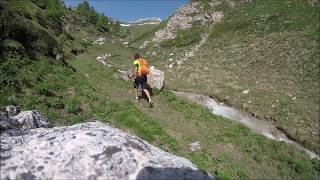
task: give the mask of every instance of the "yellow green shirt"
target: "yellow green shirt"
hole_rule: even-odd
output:
[[[138,74],[138,75],[141,74],[141,67],[140,69],[141,66],[139,60],[137,59],[138,60],[134,60],[133,64],[136,68],[137,66]]]

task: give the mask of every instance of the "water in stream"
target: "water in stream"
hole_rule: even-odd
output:
[[[311,158],[320,159],[318,155],[314,152],[305,148],[301,145],[289,139],[284,133],[277,129],[275,125],[270,121],[264,121],[250,116],[231,107],[226,106],[218,103],[210,97],[198,94],[176,91],[170,91],[177,96],[182,97],[187,99],[198,103],[208,108],[213,114],[220,115],[228,119],[239,122],[241,123],[255,132],[262,134],[268,138],[280,141],[283,141],[292,144],[298,148],[307,152]]]

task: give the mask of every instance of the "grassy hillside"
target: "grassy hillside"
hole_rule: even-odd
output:
[[[138,25],[126,26],[122,27],[123,34],[124,33],[128,33],[130,34],[130,38],[131,40],[135,40],[137,38],[141,36],[147,32],[151,30],[149,29],[153,29],[158,26],[155,24],[145,24],[143,25]]]
[[[174,45],[167,47],[153,48],[158,53],[156,57],[148,57],[157,61],[158,66],[166,70],[168,76],[166,84],[168,88],[204,93],[262,119],[274,121],[278,128],[283,130],[293,139],[320,153],[319,138],[319,106],[319,69],[320,65],[319,34],[319,2],[297,1],[263,1],[259,0],[245,3],[237,3],[224,2],[211,8],[206,1],[202,1],[204,9],[220,11],[224,13],[222,21],[213,27],[205,44],[197,51],[196,55],[181,65],[169,70],[168,65],[189,51],[190,47],[174,47]],[[241,93],[246,90],[250,90],[248,94]],[[172,52],[175,56],[169,56]],[[173,61],[167,60],[173,57]]]
[[[95,39],[95,34],[100,35],[97,27],[71,10],[63,9],[64,13],[62,24],[69,26],[74,25],[68,34],[73,37],[65,40],[62,44],[62,52],[69,52],[71,45],[80,45],[86,50],[82,54],[72,55],[69,60],[59,61],[42,52],[52,52],[36,50],[34,52],[35,56],[29,53],[33,50],[22,41],[1,36],[2,54],[0,63],[1,71],[0,107],[13,104],[20,106],[22,110],[36,109],[43,113],[55,125],[65,125],[77,123],[93,119],[98,119],[111,124],[126,131],[134,134],[165,150],[188,158],[202,169],[222,179],[277,179],[317,179],[320,172],[320,160],[310,160],[307,154],[286,143],[274,141],[252,132],[242,125],[212,114],[206,108],[177,97],[165,89],[154,96],[155,108],[146,108],[146,101],[135,103],[133,99],[132,81],[126,82],[117,78],[117,67],[126,68],[130,67],[133,50],[127,49],[119,44],[93,45],[82,42],[84,37]],[[57,43],[58,48],[60,43],[52,28],[39,25],[32,15],[28,20],[23,14],[25,24],[38,28],[30,34],[34,36],[36,41],[43,41],[43,43],[51,43],[51,38],[40,38],[39,32],[45,33],[45,37],[52,36],[52,41]],[[96,60],[96,56],[111,53],[110,63],[116,68],[105,68]],[[203,148],[197,152],[188,151],[188,144],[198,140]],[[47,11],[33,3],[27,5],[45,13]],[[21,19],[20,14],[9,10],[9,14]],[[150,65],[158,64],[157,59],[150,59]],[[36,44],[30,47],[47,47]],[[187,86],[183,82],[179,82],[183,88]],[[10,8],[17,8],[16,4],[12,4]],[[15,31],[20,33],[20,28]],[[64,31],[64,36],[69,37]]]
[[[133,96],[132,81],[127,82],[117,79],[115,75],[116,69],[103,67],[95,59],[96,55],[102,54],[107,52],[111,54],[110,63],[117,67],[129,67],[131,63],[130,59],[132,52],[117,45],[107,45],[103,46],[92,46],[88,48],[88,53],[82,54],[70,62],[76,71],[86,77],[86,80],[94,90],[94,94],[96,94],[100,97],[92,108],[93,117],[104,120],[126,131],[133,133],[150,142],[158,146],[175,154],[181,155],[190,159],[203,169],[224,179],[243,178],[241,179],[263,178],[272,173],[272,178],[285,177],[292,177],[297,176],[303,178],[314,178],[319,170],[316,170],[319,161],[316,160],[310,161],[305,153],[296,149],[292,146],[284,143],[270,140],[261,135],[254,134],[248,129],[241,125],[225,119],[221,117],[212,115],[207,109],[198,105],[176,97],[171,93],[165,90],[154,96],[155,103],[155,107],[150,109],[146,107],[145,100],[138,103],[133,102]],[[203,148],[201,151],[193,153],[188,150],[188,144],[195,141],[200,141]],[[244,167],[243,162],[250,165]]]

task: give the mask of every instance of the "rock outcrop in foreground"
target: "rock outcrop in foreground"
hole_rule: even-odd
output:
[[[175,156],[163,151],[132,135],[125,133],[118,129],[100,122],[89,122],[87,123],[64,127],[29,129],[14,129],[6,131],[1,134],[1,174],[0,179],[75,179],[79,180],[83,179],[90,180],[96,179],[119,180],[131,179],[144,180],[160,180],[171,179],[177,180],[181,179],[192,180],[208,180],[215,179],[206,173],[197,169],[191,162],[184,158]]]

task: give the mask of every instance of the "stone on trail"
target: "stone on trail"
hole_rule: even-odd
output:
[[[245,94],[248,94],[250,90],[245,90],[241,93]]]
[[[194,152],[202,149],[200,145],[200,142],[199,141],[195,141],[195,142],[189,144],[189,150]]]

